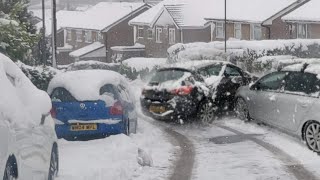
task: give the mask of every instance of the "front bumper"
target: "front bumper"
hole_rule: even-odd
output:
[[[186,118],[192,116],[196,114],[199,102],[191,97],[192,96],[177,96],[172,99],[168,101],[158,102],[160,101],[153,101],[149,99],[147,99],[143,97],[140,99],[141,103],[142,110],[144,114],[158,120],[176,120],[180,118]],[[152,112],[150,109],[151,106],[155,106],[162,107],[166,110],[165,111],[160,113]]]
[[[96,123],[97,125],[97,129],[95,130],[74,131],[71,130],[71,124],[56,124],[56,126],[55,127],[58,138],[76,137],[80,137],[99,136],[106,136],[118,134],[125,133],[126,129],[126,124],[124,121],[120,121],[119,123],[114,124]],[[87,123],[92,123],[89,121],[87,121]]]

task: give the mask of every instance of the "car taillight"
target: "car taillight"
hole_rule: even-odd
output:
[[[111,107],[110,112],[110,114],[113,115],[122,115],[123,113],[123,108],[120,102],[118,101]]]
[[[180,87],[171,91],[171,94],[178,95],[188,95],[192,92],[193,88],[192,86],[183,86],[181,87]]]
[[[50,109],[50,113],[52,117],[52,118],[56,118],[57,113],[55,108],[53,106],[51,110]]]

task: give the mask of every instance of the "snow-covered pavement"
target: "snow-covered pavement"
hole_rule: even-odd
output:
[[[172,155],[174,151],[173,147],[169,141],[168,143],[168,138],[162,131],[146,121],[140,120],[139,123],[138,133],[129,136],[121,135],[111,136],[107,138],[103,139],[88,141],[71,141],[59,140],[60,152],[60,173],[58,180],[105,180],[109,179],[116,180],[149,180],[166,179],[170,173],[171,169],[171,165]],[[140,148],[153,160],[153,166],[151,167],[146,166],[142,167],[138,162],[138,149]]]

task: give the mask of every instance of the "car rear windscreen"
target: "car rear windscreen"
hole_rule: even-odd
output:
[[[168,81],[178,80],[182,78],[186,73],[190,73],[191,72],[181,70],[177,70],[169,69],[170,70],[165,70],[157,71],[151,79],[150,83],[157,83],[159,84]]]
[[[51,95],[51,98],[53,102],[73,102],[77,101],[71,94],[71,93],[64,88],[56,88]]]

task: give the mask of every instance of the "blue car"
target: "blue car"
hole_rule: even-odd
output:
[[[49,85],[48,92],[52,100],[53,107],[51,111],[51,115],[55,120],[55,127],[58,138],[66,138],[64,139],[87,137],[98,137],[118,134],[122,133],[128,135],[131,133],[136,133],[137,125],[137,117],[133,101],[133,97],[130,92],[128,82],[123,76],[113,71],[101,70],[81,70],[79,71],[75,71],[62,73],[53,78]]]

